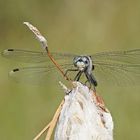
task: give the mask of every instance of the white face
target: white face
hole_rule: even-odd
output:
[[[78,56],[74,58],[73,62],[75,67],[76,67],[81,71],[82,71],[89,66],[89,61],[87,57],[85,56]]]
[[[85,66],[84,62],[77,62],[76,65],[80,71],[84,70]]]

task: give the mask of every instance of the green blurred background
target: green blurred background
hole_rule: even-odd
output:
[[[7,48],[13,48],[33,50],[41,50],[40,44],[35,40],[32,33],[23,25],[23,21],[28,21],[37,26],[44,35],[47,36],[50,50],[60,52],[68,52],[80,54],[89,54],[103,51],[122,50],[140,48],[140,1],[136,0],[125,0],[121,1],[117,0],[86,0],[88,1],[80,0],[64,0],[60,1],[56,0],[26,0],[22,1],[16,0],[0,0],[0,51]],[[62,99],[64,95],[58,83],[41,86],[18,84],[9,80],[8,75],[8,71],[17,66],[22,65],[16,62],[10,61],[1,57],[0,60],[0,134],[0,140],[30,140],[49,122]],[[107,106],[111,112],[115,123],[114,136],[115,140],[125,140],[140,139],[140,87],[138,86],[132,87],[131,85],[126,88],[115,88],[111,86],[106,87],[98,87],[98,92],[104,99]],[[56,81],[55,77],[54,77],[48,81]]]

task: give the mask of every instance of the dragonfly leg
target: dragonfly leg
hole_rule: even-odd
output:
[[[84,71],[79,71],[76,76],[75,75],[74,81],[79,81],[80,78],[83,72]]]
[[[86,80],[84,84],[86,87],[89,83],[89,86],[88,86],[90,90],[92,86],[92,83],[88,80]],[[88,83],[88,84],[87,85],[87,83]]]
[[[87,85],[87,82],[89,82],[87,79],[84,84],[85,85]]]
[[[68,72],[73,71],[78,71],[78,69],[67,69],[64,74],[65,78],[67,76]]]
[[[93,86],[93,90],[96,94],[96,89],[94,85],[91,81],[87,80],[86,80],[84,84],[84,85],[89,87],[90,90]],[[89,83],[89,86],[86,84]]]

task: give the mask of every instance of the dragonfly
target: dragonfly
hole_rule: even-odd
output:
[[[61,53],[51,52],[52,57],[58,62],[60,66],[65,72],[64,76],[66,76],[68,73],[73,71],[75,76],[74,77],[73,81],[78,81],[80,80],[82,75],[83,75],[87,78],[86,79],[85,83],[89,83],[95,87],[99,84],[110,84],[122,86],[127,85],[139,85],[140,83],[140,49],[132,49],[134,50],[120,51],[115,51],[101,52],[89,55],[81,55],[65,53]],[[11,78],[19,80],[22,75],[26,78],[24,79],[32,78],[36,77],[41,79],[42,81],[47,80],[48,74],[53,72],[57,70],[55,65],[49,63],[49,59],[46,52],[33,51],[16,49],[7,49],[1,52],[2,56],[6,58],[16,60],[27,63],[34,64],[35,64],[35,66],[31,66],[18,68],[13,69],[9,74]]]

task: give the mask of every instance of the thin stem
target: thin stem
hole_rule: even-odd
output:
[[[47,47],[46,48],[46,49],[48,56],[53,63],[61,73],[68,81],[71,81],[71,79],[66,75],[65,74],[61,67],[60,66],[55,60],[52,56]]]
[[[59,116],[63,105],[64,103],[64,99],[63,99],[56,112],[55,113],[55,114],[52,120],[48,131],[46,136],[45,140],[50,140],[52,134],[55,126],[57,122]]]
[[[51,123],[51,121],[40,133],[32,140],[38,140],[46,130],[50,127]]]

